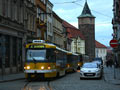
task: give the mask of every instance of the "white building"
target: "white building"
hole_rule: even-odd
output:
[[[98,58],[96,57],[102,58],[103,62],[103,64],[106,60],[107,51],[107,47],[99,42],[97,41],[95,41],[95,46],[96,44],[95,51],[95,57]]]

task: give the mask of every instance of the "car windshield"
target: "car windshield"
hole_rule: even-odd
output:
[[[94,61],[102,61],[102,59],[100,58],[95,58]]]
[[[46,56],[46,50],[28,50],[27,53],[27,60],[35,60],[33,59],[38,60],[45,60]]]
[[[97,64],[85,64],[81,67],[86,68],[97,68]]]

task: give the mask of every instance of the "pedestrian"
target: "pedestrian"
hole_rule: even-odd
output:
[[[106,62],[106,66],[108,67],[108,59]]]

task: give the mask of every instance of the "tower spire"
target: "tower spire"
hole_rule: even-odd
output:
[[[86,0],[83,10],[81,14],[78,18],[81,17],[94,17],[92,14],[90,9],[89,8],[88,3],[87,5],[87,0]]]

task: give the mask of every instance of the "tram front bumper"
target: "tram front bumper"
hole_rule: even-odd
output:
[[[25,74],[29,74],[34,77],[36,76],[34,75],[41,75],[41,74],[46,78],[52,77],[56,77],[57,73],[56,69],[51,69],[53,70],[25,70],[24,72]]]

